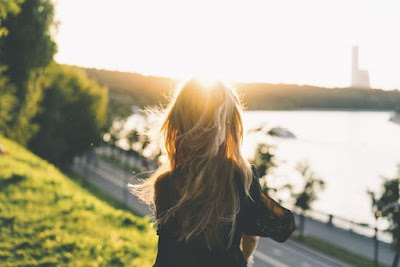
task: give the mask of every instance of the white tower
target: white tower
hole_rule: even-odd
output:
[[[360,70],[358,67],[358,46],[354,46],[352,52],[352,80],[351,87],[358,88],[370,88],[369,75],[368,71],[366,70]]]

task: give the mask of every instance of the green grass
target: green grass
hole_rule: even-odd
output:
[[[373,266],[373,261],[369,259],[359,255],[352,253],[345,249],[332,244],[314,237],[310,236],[305,236],[300,240],[298,236],[294,236],[291,238],[295,241],[322,253],[327,255],[331,257],[356,266]],[[379,266],[388,266],[381,263],[379,263]]]
[[[55,167],[10,140],[0,136],[0,143],[11,152],[9,156],[0,155],[0,266],[141,266],[152,266],[155,259],[157,241],[155,231],[150,225],[149,217],[144,218],[133,215],[124,206],[112,201],[108,197],[89,187],[80,179],[76,177],[72,179],[62,173]]]

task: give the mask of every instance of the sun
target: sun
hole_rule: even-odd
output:
[[[212,88],[217,82],[222,80],[214,76],[209,75],[207,76],[203,75],[201,76],[194,76],[194,78],[200,82],[206,90],[207,89]]]

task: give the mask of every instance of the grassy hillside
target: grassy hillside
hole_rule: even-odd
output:
[[[127,210],[119,209],[94,195],[80,185],[81,181],[69,178],[52,165],[41,159],[10,140],[0,136],[0,142],[11,154],[7,156],[0,155],[0,266],[53,266],[57,265],[84,266],[151,266],[155,259],[156,247],[156,231],[149,226],[149,219],[135,216]]]

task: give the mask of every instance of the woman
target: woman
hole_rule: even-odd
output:
[[[219,81],[205,84],[201,80],[194,78],[184,83],[176,93],[166,111],[160,132],[163,139],[162,148],[167,160],[159,167],[155,173],[138,185],[134,186],[133,191],[141,200],[155,208],[155,223],[158,227],[157,233],[159,237],[157,258],[154,266],[162,267],[167,266],[247,266],[247,261],[257,245],[258,236],[270,237],[279,242],[285,241],[295,229],[293,214],[262,193],[255,168],[242,157],[240,149],[243,133],[241,103],[233,88]]]

